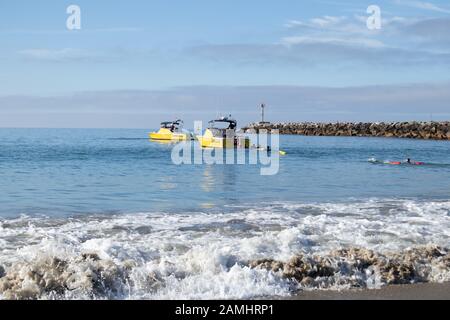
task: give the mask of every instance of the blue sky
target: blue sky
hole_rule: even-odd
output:
[[[89,126],[135,127],[154,126],[157,122],[177,116],[192,120],[208,111],[213,118],[217,113],[232,110],[246,122],[251,120],[258,104],[263,101],[273,105],[270,115],[275,120],[314,120],[318,121],[379,119],[384,120],[410,119],[425,120],[433,113],[436,119],[450,119],[449,83],[450,59],[450,3],[446,1],[393,0],[361,1],[290,1],[221,0],[163,1],[43,0],[39,1],[3,0],[0,4],[0,126],[85,126],[89,117]],[[77,31],[66,30],[66,9],[71,3],[81,7],[82,30]],[[366,29],[367,7],[373,3],[382,9],[382,29],[377,31]],[[410,90],[421,92],[422,96],[408,100]],[[379,92],[368,101],[362,94],[375,91]],[[336,102],[334,91],[340,89],[340,101]]]

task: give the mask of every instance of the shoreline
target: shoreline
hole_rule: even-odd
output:
[[[380,289],[370,289],[357,290],[359,289],[340,291],[327,291],[323,290],[311,291],[302,291],[286,300],[359,300],[450,300],[450,282],[446,282],[444,283],[428,283],[401,285],[396,285],[386,286]]]
[[[299,123],[253,123],[242,129],[245,133],[258,132],[261,130],[278,130],[281,135],[324,136],[368,137],[409,138],[407,139],[437,140],[450,141],[450,122],[445,122],[361,122],[355,123],[351,122],[323,123],[313,123],[309,122]]]

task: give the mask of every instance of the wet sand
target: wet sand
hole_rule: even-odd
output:
[[[337,292],[339,291],[324,291],[302,292],[291,299],[296,300],[450,300],[450,282],[446,283],[440,284],[431,283],[408,285],[390,286],[377,290],[353,290]]]

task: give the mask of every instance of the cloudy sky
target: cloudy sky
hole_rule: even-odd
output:
[[[277,1],[235,0],[144,0],[115,1],[97,0],[43,0],[39,1],[1,0],[0,8],[0,127],[125,127],[154,128],[161,121],[181,117],[188,122],[195,120],[209,120],[220,114],[232,113],[243,124],[258,119],[258,106],[262,101],[269,105],[268,116],[272,121],[358,121],[450,119],[450,2],[446,0],[421,1],[417,0],[327,0],[321,1],[281,0]],[[67,6],[75,4],[81,8],[81,30],[71,31],[66,28]],[[367,24],[369,4],[381,7],[381,30],[368,30]]]

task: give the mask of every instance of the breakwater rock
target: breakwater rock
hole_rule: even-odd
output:
[[[286,134],[312,136],[349,136],[372,137],[390,137],[435,140],[450,140],[450,122],[393,122],[389,123],[383,122],[365,123],[361,122],[357,123],[350,122],[326,123],[317,123],[305,122],[303,123],[297,123],[251,124],[242,129],[246,132],[257,131],[264,129],[267,130],[279,130],[280,134]]]

